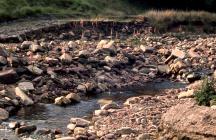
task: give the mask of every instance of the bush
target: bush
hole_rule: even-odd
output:
[[[216,100],[216,90],[215,92],[213,81],[208,79],[209,78],[205,78],[203,82],[201,90],[197,91],[196,90],[195,97],[195,98],[199,105],[210,106],[210,101],[212,100]]]

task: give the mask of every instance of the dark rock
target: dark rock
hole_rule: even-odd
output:
[[[193,74],[189,74],[187,77],[187,81],[191,83],[195,82],[196,81],[201,79],[201,76],[197,73],[191,73]]]
[[[7,84],[9,84],[16,83],[18,80],[19,79],[17,74],[15,70],[13,69],[9,69],[11,70],[5,70],[0,72],[0,83]]]
[[[37,129],[38,128],[34,125],[31,125],[27,126],[21,126],[20,128],[16,128],[15,131],[16,136],[17,135],[25,133],[31,133]]]

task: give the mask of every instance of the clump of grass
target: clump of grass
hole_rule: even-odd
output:
[[[201,90],[196,91],[195,96],[195,98],[199,105],[210,106],[210,101],[212,100],[216,100],[216,90],[215,92],[213,81],[208,78],[205,78],[203,81],[202,85]]]
[[[216,14],[214,13],[207,12],[203,11],[186,11],[168,10],[162,10],[164,11],[156,10],[151,10],[146,12],[142,15],[148,18],[151,24],[152,25],[160,31],[166,31],[171,27],[179,24],[180,25],[182,24],[188,26],[194,26],[198,25],[210,27],[212,23],[215,23],[216,19]]]

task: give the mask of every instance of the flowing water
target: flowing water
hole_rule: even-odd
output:
[[[37,104],[33,106],[20,109],[15,116],[11,117],[8,121],[24,121],[30,124],[33,124],[37,126],[37,129],[47,128],[52,129],[60,129],[64,132],[66,132],[66,127],[71,117],[81,117],[90,116],[93,112],[95,110],[100,108],[100,106],[98,102],[99,99],[109,99],[121,104],[127,99],[131,97],[133,97],[141,95],[156,95],[161,94],[161,90],[166,89],[176,88],[180,88],[184,86],[184,84],[179,83],[175,83],[167,81],[163,81],[165,82],[154,82],[146,83],[146,86],[139,88],[128,89],[127,91],[107,92],[100,95],[98,95],[94,97],[90,97],[89,99],[77,104],[65,107],[61,107],[51,104]],[[3,138],[8,138],[9,140],[13,139],[14,140],[18,139],[11,131],[7,130],[1,130],[0,128],[0,137]]]

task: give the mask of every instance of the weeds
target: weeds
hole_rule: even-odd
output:
[[[201,89],[202,90],[196,91],[195,96],[195,98],[199,105],[210,106],[210,101],[212,100],[216,100],[216,90],[215,92],[213,81],[208,79],[209,78],[205,78],[203,81],[203,83]]]

